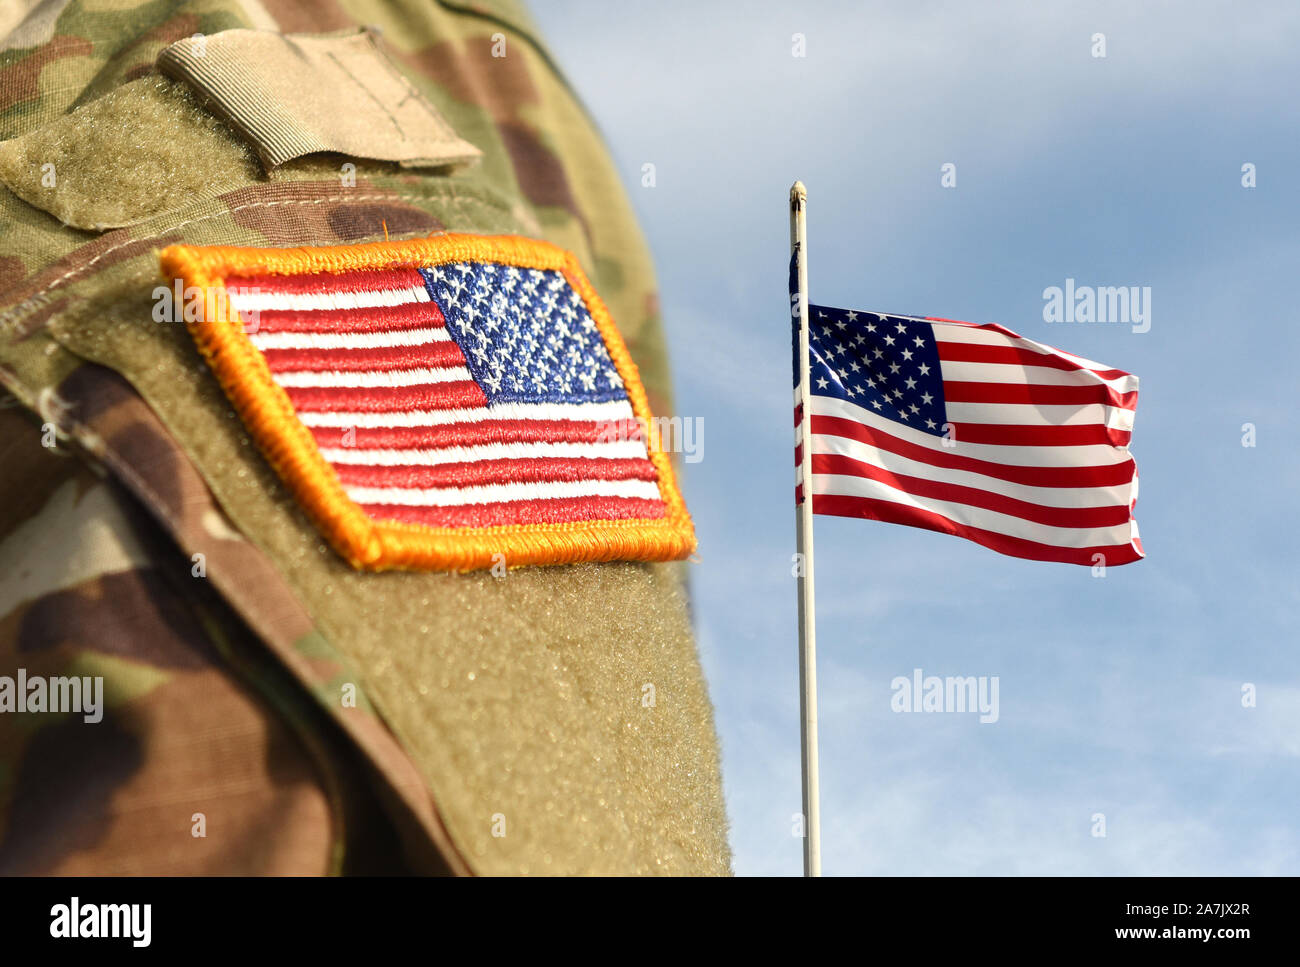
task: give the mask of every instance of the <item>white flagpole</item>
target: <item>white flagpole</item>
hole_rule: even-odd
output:
[[[804,825],[804,876],[821,876],[816,684],[814,583],[813,566],[813,518],[811,488],[811,434],[806,215],[806,190],[802,182],[795,182],[790,193],[790,225],[792,253],[796,258],[798,304],[794,306],[799,318],[799,396],[801,407],[801,479],[803,499],[796,509],[796,531],[799,568],[797,574],[800,675],[800,701],[802,748],[802,788]]]

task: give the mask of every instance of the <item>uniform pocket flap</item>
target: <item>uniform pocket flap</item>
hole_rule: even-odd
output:
[[[156,62],[161,72],[189,84],[246,137],[268,169],[307,154],[330,152],[412,166],[450,166],[478,160],[482,152],[464,140],[385,55],[372,32],[318,35],[291,35],[235,28],[209,37],[189,37],[164,49]]]

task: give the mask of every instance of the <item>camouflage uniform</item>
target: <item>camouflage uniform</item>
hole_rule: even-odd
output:
[[[419,237],[446,230],[542,237],[576,253],[624,334],[657,414],[670,411],[668,376],[649,257],[602,142],[523,12],[509,2],[229,0],[168,4],[47,1],[8,23],[0,63],[0,501],[0,674],[104,676],[105,717],[95,725],[74,714],[0,713],[0,873],[601,872],[725,873],[729,867],[715,732],[690,628],[681,565],[615,564],[520,569],[507,574],[357,573],[330,550],[259,455],[183,328],[150,319],[160,249],[173,243],[290,246]],[[237,28],[302,32],[351,30],[372,24],[401,72],[483,156],[478,165],[450,171],[315,154],[264,171],[246,142],[154,66],[160,50],[182,38]],[[355,183],[339,179],[343,162],[355,165]]]

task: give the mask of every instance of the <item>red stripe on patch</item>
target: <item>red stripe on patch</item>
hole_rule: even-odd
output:
[[[310,427],[319,447],[354,446],[358,448],[427,449],[474,446],[496,443],[591,443],[642,440],[640,424],[633,420],[599,422],[552,420],[489,420],[478,423],[435,425],[431,426],[366,428]]]
[[[226,289],[255,289],[267,293],[318,293],[322,291],[378,291],[424,287],[424,277],[415,269],[397,269],[346,271],[335,273],[326,272],[285,275],[269,274],[229,275],[224,279]]]
[[[657,481],[657,472],[649,460],[628,458],[539,458],[509,459],[454,463],[432,466],[385,466],[333,464],[341,483],[352,486],[384,488],[457,488],[497,484],[628,480]]]
[[[665,517],[665,506],[662,501],[639,498],[609,497],[582,497],[470,505],[446,508],[364,504],[363,508],[372,518],[438,527],[484,527],[520,524],[563,523],[587,520],[661,519]],[[611,559],[617,559],[617,555],[611,547]]]
[[[257,326],[247,325],[247,331],[260,333],[281,332],[358,333],[435,328],[445,327],[445,319],[439,307],[431,302],[414,302],[395,306],[336,309],[278,310],[264,309],[254,313]]]
[[[283,387],[295,409],[300,412],[357,412],[372,413],[420,410],[461,409],[486,407],[487,399],[481,388],[472,381],[451,381],[400,387]]]
[[[414,346],[383,347],[350,349],[326,349],[306,348],[284,349],[273,348],[261,350],[273,373],[299,371],[328,372],[387,371],[421,368],[453,368],[466,365],[466,359],[459,346],[451,340]]]

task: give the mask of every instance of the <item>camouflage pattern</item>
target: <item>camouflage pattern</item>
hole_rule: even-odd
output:
[[[507,575],[356,574],[331,553],[258,455],[181,325],[151,321],[158,250],[169,244],[307,245],[425,236],[438,231],[510,232],[544,238],[575,252],[612,312],[640,369],[655,413],[671,413],[668,373],[649,257],[601,139],[523,13],[512,3],[213,1],[198,3],[72,2],[42,5],[0,48],[0,139],[35,139],[65,116],[102,137],[189,143],[220,176],[150,204],[103,234],[70,227],[56,217],[78,193],[139,196],[146,166],[96,164],[94,152],[64,153],[48,205],[0,185],[0,583],[0,675],[103,675],[104,721],[89,725],[74,714],[0,714],[0,872],[724,873],[730,868],[713,718],[689,627],[682,566],[621,564],[519,569]],[[179,38],[237,27],[317,32],[363,26],[380,29],[390,56],[464,138],[485,152],[480,165],[449,173],[335,156],[307,157],[262,173],[240,140],[153,72],[159,50]],[[177,99],[177,110],[146,115],[167,129],[135,132],[95,127],[111,91],[115,118],[132,93]]]

